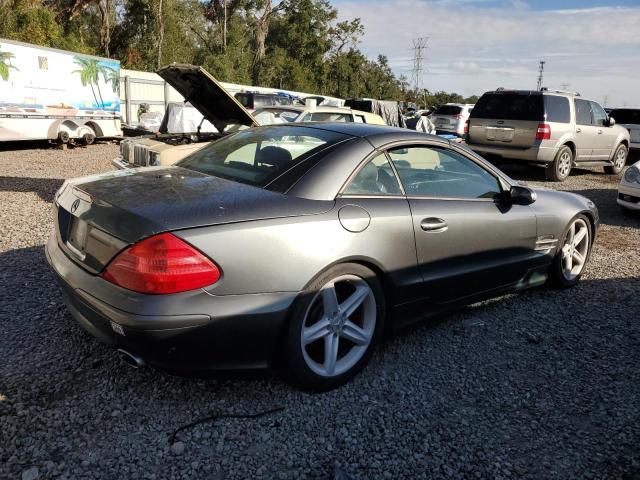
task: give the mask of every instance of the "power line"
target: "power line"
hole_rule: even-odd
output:
[[[414,54],[413,59],[412,82],[415,90],[417,91],[421,90],[422,86],[422,78],[424,55],[423,53],[427,46],[429,38],[427,37],[420,37],[413,40],[413,48]]]
[[[538,71],[539,73],[537,83],[537,90],[539,90],[542,88],[543,80],[543,76],[545,61],[540,61],[539,63],[539,67]]]

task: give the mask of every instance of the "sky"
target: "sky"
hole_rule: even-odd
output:
[[[365,27],[365,34],[359,46],[364,53],[374,59],[379,53],[387,56],[391,67],[397,75],[406,75],[411,82],[413,65],[413,40],[419,37],[428,37],[423,64],[422,87],[432,91],[444,90],[468,96],[501,87],[524,89],[536,89],[539,61],[545,60],[543,86],[580,92],[584,96],[610,106],[640,106],[640,0],[344,0],[332,0],[332,4],[338,9],[340,21],[360,17]]]

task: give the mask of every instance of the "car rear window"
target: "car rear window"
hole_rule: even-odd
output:
[[[434,113],[440,115],[457,115],[461,113],[462,109],[462,107],[453,105],[443,105],[439,107],[438,107]]]
[[[613,117],[616,123],[625,124],[635,124],[640,125],[640,109],[613,109],[609,114],[610,117]]]
[[[471,113],[472,118],[502,119],[507,120],[519,120],[544,121],[544,107],[542,95],[536,92],[509,92],[507,93],[485,93],[477,102]]]
[[[570,107],[568,98],[554,95],[544,95],[544,105],[546,117],[546,121],[550,122],[565,123],[570,123]]]
[[[183,168],[194,170],[206,174],[260,187],[264,187],[283,173],[300,163],[310,156],[350,137],[345,135],[325,130],[290,126],[275,127],[249,129],[230,135],[212,143],[182,160],[177,165]]]

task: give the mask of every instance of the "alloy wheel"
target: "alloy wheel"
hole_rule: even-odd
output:
[[[571,225],[567,233],[564,244],[562,248],[562,272],[565,279],[571,281],[580,275],[586,262],[590,244],[589,231],[589,227],[583,219],[577,218]]]
[[[568,176],[570,172],[571,168],[572,158],[571,160],[571,155],[568,151],[564,151],[560,156],[558,160],[558,169],[559,177],[564,178]]]
[[[338,376],[353,368],[365,354],[374,336],[377,318],[377,312],[375,296],[369,284],[362,278],[348,273],[331,280],[322,286],[312,300],[306,312],[301,331],[300,340],[304,359],[308,367],[318,375],[326,377]]]
[[[623,148],[619,148],[616,153],[616,156],[614,160],[614,165],[616,170],[622,170],[626,163],[626,150]]]

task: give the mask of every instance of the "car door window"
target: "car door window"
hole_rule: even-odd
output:
[[[344,190],[344,194],[353,195],[400,195],[402,194],[399,182],[385,154],[383,153],[378,155],[368,162],[362,167]]]
[[[594,102],[590,102],[591,104],[592,116],[593,124],[599,126],[605,126],[607,118],[607,115],[603,108],[598,104]]]
[[[591,105],[589,101],[579,99],[575,99],[576,121],[577,125],[592,125]]]
[[[434,147],[413,146],[406,148],[394,148],[388,152],[408,196],[427,197],[475,199],[483,198],[492,199],[501,192],[500,184],[495,176],[468,158],[456,152],[447,149]]]

